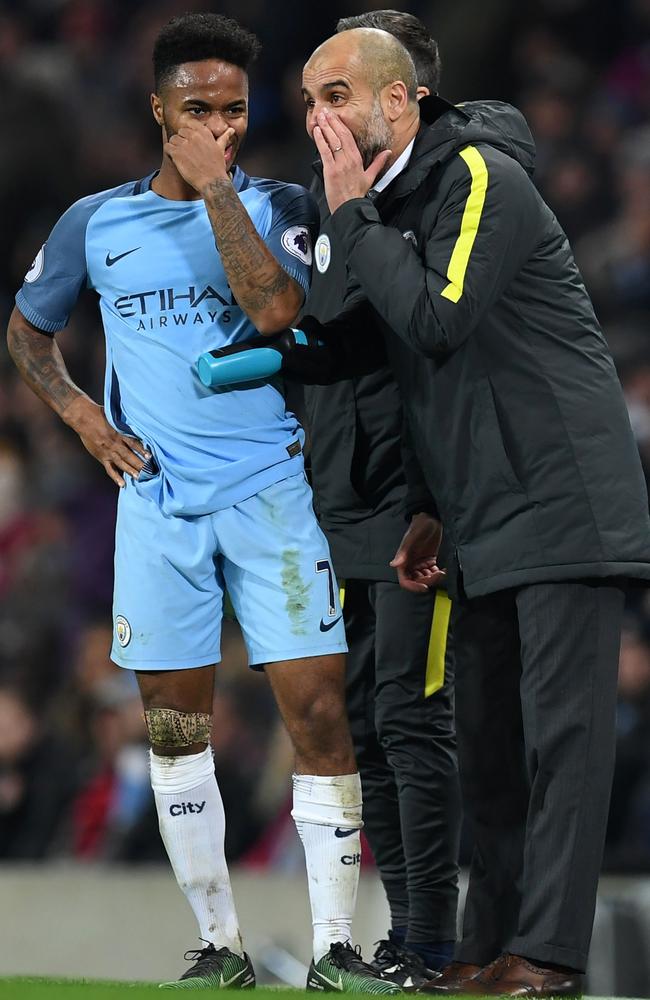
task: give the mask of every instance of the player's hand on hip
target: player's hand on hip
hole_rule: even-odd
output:
[[[391,150],[384,150],[379,153],[368,167],[364,169],[362,157],[352,133],[342,121],[331,111],[324,110],[319,113],[318,122],[313,131],[313,137],[323,164],[323,177],[327,201],[331,214],[346,201],[366,195],[385,167],[391,155]]]
[[[63,413],[64,421],[76,431],[88,452],[102,464],[110,478],[122,488],[125,484],[123,474],[127,473],[136,478],[150,456],[142,442],[137,439],[120,435],[108,422],[104,414],[104,409],[85,396],[79,396]]]
[[[170,158],[185,181],[199,193],[203,193],[214,181],[228,179],[228,169],[226,163],[226,152],[235,133],[234,129],[228,128],[217,138],[207,126],[198,122],[190,122],[169,138],[164,145],[164,151]]]
[[[398,550],[390,565],[397,570],[399,584],[404,589],[417,593],[427,593],[429,589],[444,584],[446,576],[445,572],[438,567],[437,560],[442,534],[442,527],[439,521],[424,512],[414,516],[401,542]]]

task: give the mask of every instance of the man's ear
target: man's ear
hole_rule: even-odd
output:
[[[152,93],[150,99],[153,116],[157,124],[162,127],[164,125],[163,104],[161,98],[156,93]]]
[[[385,115],[388,121],[393,122],[397,121],[401,117],[409,102],[407,88],[403,82],[399,80],[385,86],[382,92],[382,104]]]
[[[425,97],[430,95],[430,91],[428,87],[422,86],[418,86],[416,92],[416,97],[418,102]]]

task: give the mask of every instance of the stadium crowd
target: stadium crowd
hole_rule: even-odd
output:
[[[109,661],[115,487],[67,428],[24,386],[3,347],[0,351],[0,859],[163,860],[147,770],[146,739],[137,689],[130,676]],[[437,2],[403,4],[427,23],[442,46],[444,95],[456,101],[487,97],[510,101],[524,110],[537,142],[537,182],[573,244],[618,367],[646,474],[650,475],[650,0],[608,0],[595,11],[588,0],[542,0],[531,6],[508,0],[466,0],[453,6]],[[0,309],[5,325],[23,275],[61,212],[78,197],[148,173],[158,161],[159,137],[148,110],[149,53],[156,31],[171,15],[206,4],[76,0],[13,0],[0,6],[0,120],[5,141],[0,145],[0,208],[4,237],[0,247]],[[214,711],[213,742],[218,778],[228,816],[227,851],[230,859],[252,864],[298,864],[297,839],[288,821],[291,753],[263,679],[248,670],[235,625],[226,630]],[[312,147],[305,134],[299,79],[303,58],[333,30],[337,17],[360,12],[364,5],[263,4],[257,0],[231,0],[218,6],[257,32],[265,48],[253,78],[251,136],[241,161],[247,172],[309,184]],[[610,871],[650,871],[650,598],[640,591],[631,593],[620,659],[617,763],[605,860]],[[59,340],[72,375],[96,400],[101,397],[104,337],[90,293]],[[444,73],[445,54],[453,52],[454,76]]]

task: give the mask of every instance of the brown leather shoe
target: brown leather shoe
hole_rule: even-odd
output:
[[[583,989],[583,976],[574,970],[561,972],[533,964],[523,957],[506,953],[484,968],[474,977],[464,984],[462,991],[466,995],[529,997],[581,997]]]
[[[424,983],[420,986],[417,992],[445,994],[451,994],[458,993],[461,986],[482,970],[482,966],[457,961],[453,961],[442,970],[439,976]]]

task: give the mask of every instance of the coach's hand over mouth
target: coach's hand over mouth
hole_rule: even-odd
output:
[[[355,198],[365,197],[385,167],[391,155],[391,150],[382,150],[364,171],[362,157],[352,133],[336,115],[329,111],[321,111],[318,116],[318,122],[313,131],[313,137],[323,164],[323,175],[326,197],[331,214],[345,202]]]
[[[187,183],[202,195],[215,181],[229,180],[228,171],[233,160],[233,140],[236,135],[235,129],[229,127],[217,138],[207,126],[198,122],[191,122],[182,127],[164,143],[164,152],[170,157],[178,171]]]
[[[417,593],[427,593],[429,589],[444,584],[447,574],[437,566],[437,558],[442,537],[442,524],[427,513],[420,513],[413,517],[396,554],[390,565],[397,570],[399,584],[404,589]]]
[[[151,457],[142,442],[133,438],[120,435],[106,420],[103,408],[85,396],[78,396],[62,414],[64,420],[79,436],[86,450],[103,465],[108,475],[119,487],[124,487],[125,483],[122,473],[127,473],[137,478],[146,461]]]

